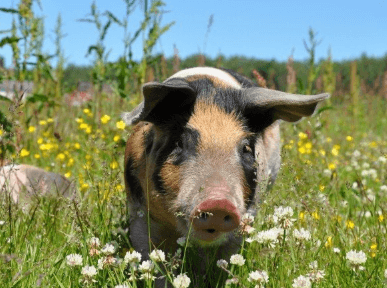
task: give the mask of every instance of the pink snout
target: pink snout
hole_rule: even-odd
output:
[[[230,232],[239,227],[240,219],[241,219],[240,214],[234,204],[227,199],[223,198],[224,199],[209,199],[203,202],[196,207],[191,217],[195,237],[205,241],[210,241],[214,240],[218,237],[223,233]]]

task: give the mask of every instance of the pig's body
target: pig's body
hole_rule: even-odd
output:
[[[255,215],[260,192],[266,191],[267,187],[274,182],[280,165],[279,119],[293,122],[312,114],[318,102],[328,97],[327,93],[314,96],[294,95],[256,87],[254,83],[234,72],[205,67],[182,70],[162,83],[148,83],[143,87],[144,101],[133,112],[126,114],[124,118],[128,124],[137,124],[134,128],[134,132],[128,140],[125,155],[125,177],[131,221],[130,228],[130,238],[135,249],[142,253],[143,257],[148,258],[149,251],[147,215],[149,211],[151,245],[168,252],[175,252],[177,248],[176,240],[191,231],[189,238],[194,247],[195,252],[205,265],[193,266],[197,274],[202,274],[213,266],[209,258],[215,261],[221,259],[229,260],[230,256],[236,253],[240,245],[241,238],[236,232],[242,217],[246,212]]]

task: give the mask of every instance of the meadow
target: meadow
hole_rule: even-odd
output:
[[[17,9],[0,8],[0,12],[17,14],[19,21],[12,24],[11,36],[0,39],[0,46],[8,45],[12,46],[14,69],[0,69],[0,80],[34,81],[34,91],[27,100],[0,98],[0,165],[17,164],[29,164],[63,175],[75,183],[78,192],[74,199],[57,196],[38,197],[15,204],[5,189],[0,191],[0,287],[153,287],[155,277],[165,277],[176,287],[200,287],[200,279],[193,279],[188,266],[201,263],[188,263],[184,255],[196,252],[187,239],[178,239],[181,246],[174,255],[165,255],[162,251],[153,250],[150,261],[145,261],[131,248],[128,234],[126,197],[123,176],[123,166],[125,143],[132,130],[120,118],[120,114],[134,108],[141,100],[140,86],[145,82],[156,79],[164,80],[171,74],[158,56],[152,55],[152,48],[161,36],[172,24],[161,27],[158,10],[164,4],[160,1],[144,1],[144,19],[132,40],[126,33],[123,57],[115,63],[108,63],[104,38],[110,25],[120,25],[127,32],[127,23],[108,13],[101,13],[92,5],[90,22],[98,28],[100,37],[97,43],[89,47],[88,55],[93,54],[95,59],[90,77],[93,85],[93,100],[76,107],[68,105],[64,98],[64,60],[60,45],[62,35],[60,17],[56,31],[58,65],[54,69],[50,64],[50,57],[41,53],[39,42],[43,40],[42,20],[34,16],[30,0],[21,0]],[[234,287],[387,287],[387,249],[386,245],[387,201],[387,99],[381,95],[362,93],[356,62],[351,62],[349,91],[338,93],[335,82],[336,77],[330,58],[317,65],[314,58],[314,51],[317,41],[310,29],[307,84],[299,80],[291,61],[288,62],[287,92],[313,94],[319,92],[316,83],[320,75],[323,82],[321,89],[335,96],[322,104],[315,115],[296,124],[281,123],[282,165],[276,182],[269,193],[262,193],[257,215],[254,219],[246,214],[239,232],[245,235],[241,251],[228,259],[219,259],[216,269],[228,278],[226,286]],[[144,56],[140,62],[133,61],[129,45],[142,36]],[[249,73],[262,87],[267,84],[257,71]],[[113,85],[113,93],[108,95],[101,90],[104,83]],[[179,70],[179,58],[175,55],[172,70]],[[29,65],[34,52],[37,59],[32,69]],[[217,280],[211,279],[215,287],[222,287]],[[202,56],[197,64],[202,66],[206,59]],[[218,274],[208,271],[207,278]],[[24,91],[13,91],[20,96]],[[129,7],[134,1],[126,1]]]
[[[360,99],[358,112],[354,115],[352,105],[346,101],[333,101],[330,109],[322,109],[313,117],[295,124],[281,123],[283,164],[272,191],[263,195],[257,215],[252,223],[246,220],[244,245],[239,255],[218,265],[229,274],[229,287],[353,287],[385,287],[387,270],[386,252],[387,154],[386,118],[387,102],[383,99],[369,96]],[[0,220],[1,287],[126,287],[136,287],[136,281],[147,281],[148,287],[152,287],[152,278],[161,276],[158,267],[165,265],[167,270],[185,272],[186,263],[177,255],[154,256],[154,263],[141,263],[130,248],[125,223],[127,213],[123,177],[123,162],[124,144],[131,130],[119,118],[122,109],[131,110],[129,101],[103,99],[103,108],[96,118],[93,105],[69,108],[64,104],[52,115],[41,113],[30,121],[28,126],[20,124],[17,128],[21,136],[19,153],[12,154],[12,162],[29,164],[60,173],[77,183],[78,195],[72,200],[61,197],[42,197],[25,205],[13,203],[6,193],[1,193]],[[13,111],[27,117],[34,106],[22,104]],[[176,287],[187,287],[185,278],[178,278]],[[1,129],[2,138],[7,133]]]

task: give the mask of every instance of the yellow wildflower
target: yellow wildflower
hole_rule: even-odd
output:
[[[302,132],[301,131],[298,135],[301,140],[305,140],[304,139],[308,138],[307,134]]]
[[[306,152],[305,146],[301,146],[301,148],[300,146],[298,150],[299,152],[299,153],[303,154],[307,153]]]
[[[355,225],[353,221],[349,220],[348,221],[347,219],[345,223],[347,228],[349,229],[353,229]]]
[[[41,155],[40,157],[40,154],[34,154],[34,158],[36,159],[40,159]]]
[[[375,243],[371,245],[370,248],[371,249],[370,253],[372,258],[374,258],[376,256],[377,248],[377,243]]]
[[[120,140],[120,136],[119,135],[115,135],[113,139],[115,141],[113,142],[118,142]]]
[[[24,148],[22,149],[21,149],[20,153],[20,157],[25,157],[29,155],[31,153],[29,151]]]
[[[83,129],[87,129],[88,128],[88,124],[86,123],[81,123],[79,126],[79,128],[83,130]]]
[[[326,151],[324,149],[320,149],[319,152],[322,156],[325,156],[326,155]]]
[[[336,167],[337,166],[333,163],[330,163],[328,166],[328,167],[330,170],[334,170]]]
[[[52,118],[48,118],[47,121],[47,123],[52,123],[53,121],[53,119]]]
[[[92,130],[91,131],[91,126],[88,126],[85,130],[86,133],[89,134],[90,134]]]
[[[325,244],[325,247],[328,248],[332,247],[333,243],[332,242],[332,238],[333,237],[329,236],[328,235],[327,240]]]
[[[37,141],[38,144],[42,144],[43,142],[43,138],[39,138]]]
[[[89,188],[89,185],[87,183],[83,183],[80,188],[81,191],[84,192]]]
[[[84,110],[83,108],[83,112],[86,114],[90,114],[91,113],[90,109],[86,108]]]
[[[320,218],[320,216],[317,211],[316,211],[312,213],[313,218],[315,218],[317,220],[321,219]]]
[[[71,172],[69,171],[63,175],[67,178],[71,177]]]
[[[91,159],[91,155],[87,154],[86,153],[85,158],[86,160],[90,160]]]
[[[121,191],[123,188],[124,187],[120,184],[119,184],[115,186],[116,191]]]
[[[114,161],[110,163],[110,168],[114,170],[115,169],[117,169],[119,165],[118,166],[118,162],[114,160]]]
[[[65,158],[65,154],[63,153],[59,153],[56,158],[61,161],[63,161]]]
[[[304,221],[305,217],[305,213],[306,212],[302,211],[299,213],[299,217],[300,221]]]
[[[74,159],[72,158],[71,157],[68,161],[67,166],[71,167],[71,165],[72,167],[74,163]]]
[[[39,126],[40,125],[42,126],[47,125],[47,121],[45,120],[40,120],[39,122]]]
[[[74,143],[74,148],[78,150],[79,148],[80,150],[80,144],[78,143]]]
[[[101,122],[104,124],[108,123],[110,121],[111,117],[107,115],[103,115],[105,116],[101,117]]]
[[[37,129],[33,126],[29,126],[28,130],[31,134],[32,133]]]
[[[349,142],[353,140],[353,137],[349,136],[348,137],[347,135],[346,140]]]
[[[84,122],[85,121],[81,118],[76,118],[76,122],[79,123],[79,124]]]
[[[0,130],[0,136],[4,135],[3,134],[3,130],[1,128]]]
[[[122,121],[118,121],[116,124],[116,127],[119,129],[124,130],[126,125],[124,121],[120,120]]]
[[[325,186],[321,184],[319,185],[319,189],[322,193],[325,189]]]
[[[384,218],[383,214],[380,214],[378,217],[379,222],[383,222]]]

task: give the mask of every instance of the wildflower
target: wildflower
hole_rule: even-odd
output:
[[[333,252],[338,254],[339,253],[342,251],[340,249],[335,247],[334,249],[333,247]]]
[[[120,139],[121,138],[120,135],[115,135],[113,139],[114,142],[118,142]]]
[[[298,135],[301,140],[307,139],[308,137],[306,133],[300,132]]]
[[[4,132],[2,131],[4,130],[0,129],[0,136],[2,136]]]
[[[387,269],[386,268],[384,272],[384,276],[387,280]]]
[[[293,280],[292,288],[310,288],[312,284],[311,283],[309,277],[306,277],[301,275],[297,278]]]
[[[152,273],[154,268],[154,264],[149,260],[145,260],[147,261],[143,261],[139,266],[139,270],[143,273]]]
[[[110,255],[114,253],[115,251],[115,247],[111,244],[107,243],[101,250],[101,252],[107,255]]]
[[[111,118],[111,117],[107,115],[103,115],[105,116],[101,117],[101,123],[105,124],[109,122]]]
[[[329,170],[333,170],[336,169],[336,165],[334,163],[330,163],[328,166]]]
[[[99,238],[95,237],[93,237],[88,240],[89,245],[93,248],[98,248],[100,246],[100,242]]]
[[[221,259],[217,261],[217,266],[221,268],[226,269],[228,264],[228,262],[226,260],[222,259]]]
[[[71,172],[69,171],[64,174],[64,175],[66,178],[70,178],[71,176]]]
[[[47,121],[45,120],[40,120],[39,122],[39,126],[40,125],[42,126],[47,125]]]
[[[74,148],[78,150],[79,148],[80,150],[80,144],[78,143],[74,143]]]
[[[87,277],[91,277],[90,278],[96,275],[97,273],[97,272],[96,268],[92,265],[93,266],[84,266],[82,269],[81,274]]]
[[[30,153],[27,149],[23,148],[24,149],[21,149],[20,153],[20,157],[26,157],[26,156],[30,155]]]
[[[330,236],[329,235],[325,244],[326,249],[327,248],[332,247],[332,237]]]
[[[260,231],[253,239],[259,243],[264,243],[269,244],[273,248],[278,241],[278,238],[284,233],[284,229],[275,227],[276,228],[268,229],[270,230]]]
[[[122,121],[118,121],[116,124],[116,127],[119,129],[124,130],[126,125],[124,121],[120,120]]]
[[[317,211],[315,211],[312,213],[312,217],[317,220],[321,219],[320,218],[320,216]]]
[[[110,168],[114,170],[115,169],[117,169],[119,165],[117,161],[114,160],[114,161],[110,163]]]
[[[89,184],[85,183],[83,183],[80,188],[81,191],[84,192],[89,188]]]
[[[82,256],[78,254],[69,254],[71,255],[67,255],[66,258],[67,265],[72,266],[78,266],[82,265],[82,260],[83,262]]]
[[[374,258],[376,256],[377,248],[377,243],[375,243],[371,245],[370,248],[370,253],[372,258]]]
[[[387,185],[382,185],[380,188],[381,191],[383,192],[387,192]]]
[[[310,240],[311,236],[310,232],[302,228],[300,230],[296,229],[293,232],[293,234],[294,238],[300,241],[305,240]]]
[[[380,156],[378,159],[378,161],[382,163],[386,163],[387,162],[387,158],[383,156]]]
[[[323,270],[316,270],[317,268],[317,266],[315,270],[314,268],[310,273],[307,274],[309,279],[310,279],[311,282],[318,282],[322,279],[323,279],[325,275],[325,271]]]
[[[345,223],[345,224],[348,229],[353,229],[355,225],[353,221],[349,220],[348,219]]]
[[[65,154],[63,153],[59,153],[56,158],[61,161],[63,161],[65,158]]]
[[[135,251],[131,252],[127,252],[124,258],[124,263],[139,263],[141,261],[141,257],[142,257],[140,253]]]
[[[156,249],[152,251],[149,256],[151,257],[149,258],[155,262],[164,262],[165,260],[165,253],[161,250]]]
[[[28,130],[30,134],[31,133],[32,133],[37,129],[33,126],[29,126]]]
[[[256,285],[260,285],[263,283],[267,283],[269,278],[268,274],[267,272],[262,270],[262,271],[257,270],[250,273],[247,280],[250,282],[251,282]]]
[[[353,137],[349,136],[348,137],[347,135],[346,140],[349,142],[353,140]]]
[[[351,263],[349,264],[357,265],[365,263],[367,259],[366,254],[362,251],[357,252],[352,250],[346,253],[346,259]]]
[[[383,214],[380,214],[378,217],[379,222],[383,222],[384,218]]]
[[[98,269],[103,270],[104,267],[113,265],[118,263],[117,259],[110,255],[106,256],[108,257],[103,257],[98,260]]]
[[[179,274],[173,281],[173,283],[174,287],[179,288],[185,288],[189,287],[191,281],[189,277],[188,276],[184,274]]]
[[[305,213],[306,212],[302,211],[299,213],[299,217],[300,221],[304,221],[305,217]]]
[[[121,284],[123,285],[117,285],[113,288],[129,288],[129,286],[125,284]]]
[[[243,266],[245,262],[245,260],[242,255],[238,254],[235,254],[230,257],[230,263],[233,264],[240,266]]]

